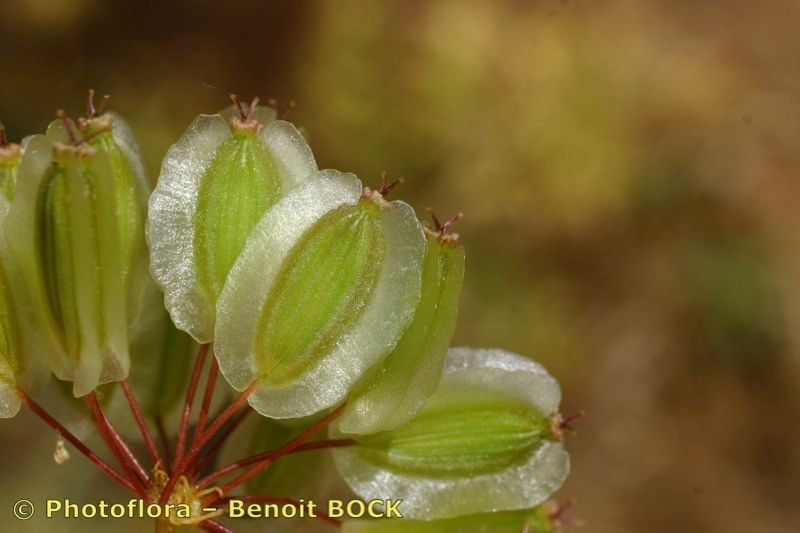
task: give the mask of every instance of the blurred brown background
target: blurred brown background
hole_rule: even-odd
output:
[[[578,438],[569,439],[574,471],[558,498],[576,500],[575,515],[588,521],[583,531],[797,532],[800,515],[800,197],[800,2],[785,0],[588,1],[267,1],[0,0],[0,114],[14,139],[43,129],[58,106],[79,114],[87,87],[113,95],[113,108],[127,117],[138,135],[154,180],[163,154],[197,114],[226,107],[228,91],[298,103],[290,118],[307,129],[320,166],[354,171],[367,183],[376,183],[381,170],[407,178],[401,192],[420,210],[433,205],[441,214],[466,213],[460,228],[469,255],[457,344],[505,347],[540,360],[563,382],[566,412],[586,408]],[[56,467],[51,458],[55,435],[25,413],[0,425],[0,524],[15,531],[119,529],[117,521],[17,523],[9,514],[14,500],[66,496],[81,501],[124,498],[77,455],[68,466]]]

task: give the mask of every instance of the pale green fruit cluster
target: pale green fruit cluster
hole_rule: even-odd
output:
[[[241,391],[256,384],[248,403],[265,416],[282,419],[307,417],[352,400],[344,417],[348,431],[366,434],[401,424],[413,416],[436,387],[455,323],[464,267],[464,252],[455,236],[435,231],[425,233],[413,209],[403,201],[388,201],[381,192],[368,189],[353,175],[331,170],[319,171],[310,149],[297,129],[254,102],[248,109],[233,108],[216,115],[201,115],[166,155],[157,187],[150,198],[147,231],[153,277],[164,289],[166,306],[175,324],[201,342],[213,342],[221,372],[234,388]]]
[[[410,205],[364,186],[354,175],[332,170],[317,171],[303,138],[294,133],[292,142],[268,144],[262,134],[281,121],[263,124],[247,115],[227,117],[200,117],[164,160],[161,181],[150,201],[149,230],[154,275],[162,285],[175,323],[201,340],[211,340],[222,373],[233,389],[252,389],[247,401],[262,415],[276,419],[310,419],[345,403],[331,435],[355,440],[358,445],[335,450],[337,468],[354,491],[364,499],[403,498],[406,516],[427,520],[450,518],[477,512],[530,509],[546,500],[561,484],[569,471],[569,458],[559,440],[559,385],[541,366],[525,358],[498,350],[447,350],[455,328],[465,264],[465,251],[447,224],[424,230]],[[294,161],[305,161],[304,172],[290,172],[290,167],[270,164],[281,160],[287,145]],[[277,479],[266,474],[259,481],[269,487]]]
[[[128,326],[137,316],[142,282],[146,269],[143,235],[146,199],[149,187],[136,143],[125,122],[116,115],[107,114],[83,118],[76,124],[66,119],[52,123],[46,134],[28,138],[6,224],[5,239],[12,255],[24,274],[22,283],[29,297],[37,328],[53,371],[59,379],[73,381],[73,393],[79,397],[92,391],[100,384],[125,378],[129,371]]]
[[[465,251],[449,228],[458,217],[425,229],[410,204],[387,198],[392,184],[373,191],[352,174],[320,169],[302,134],[268,107],[236,105],[217,114],[199,116],[165,156],[158,184],[151,195],[136,141],[124,121],[115,114],[96,115],[90,99],[89,117],[73,122],[64,118],[51,124],[46,134],[29,137],[24,149],[0,145],[0,303],[0,416],[12,416],[19,408],[17,388],[29,389],[38,355],[46,352],[56,377],[73,383],[73,395],[81,396],[128,376],[132,355],[135,363],[129,377],[147,417],[175,417],[199,343],[210,343],[224,379],[237,391],[249,390],[248,403],[264,417],[254,432],[252,454],[274,448],[339,407],[329,436],[348,440],[332,454],[337,470],[353,490],[365,500],[402,499],[403,527],[412,531],[462,531],[469,524],[485,524],[487,530],[551,531],[553,524],[540,505],[560,487],[569,471],[569,458],[561,443],[559,384],[537,362],[500,350],[448,349],[454,334],[465,267]],[[252,491],[298,490],[286,484],[286,477],[302,475],[322,487],[326,465],[297,456],[284,457],[277,467],[249,481]],[[353,521],[344,526],[351,531],[390,531],[394,523]],[[109,412],[125,404],[115,388],[99,395]]]

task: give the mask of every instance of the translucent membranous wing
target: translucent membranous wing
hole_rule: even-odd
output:
[[[8,418],[15,415],[19,411],[20,403],[15,390],[20,370],[21,342],[21,333],[18,321],[18,306],[8,277],[6,264],[9,260],[2,231],[4,230],[5,220],[8,210],[8,201],[14,196],[22,150],[18,145],[0,146],[0,198],[0,418]]]
[[[22,284],[22,274],[18,264],[11,254],[3,237],[9,205],[5,197],[0,197],[0,418],[10,418],[18,412],[21,403],[15,389],[19,388],[30,394],[38,390],[45,380],[46,374],[43,359],[44,352],[34,323],[27,295]]]
[[[248,401],[264,416],[276,418],[297,418],[312,414],[340,403],[361,375],[392,347],[410,321],[419,298],[421,265],[425,242],[412,208],[401,201],[379,203],[363,197],[361,184],[353,175],[326,170],[282,199],[260,220],[233,269],[219,300],[215,347],[221,370],[233,387],[240,391],[260,380]]]
[[[431,520],[481,512],[530,508],[541,503],[560,487],[569,472],[569,457],[552,431],[550,415],[556,412],[560,399],[559,385],[540,365],[523,357],[500,350],[477,350],[458,348],[449,351],[444,375],[435,393],[411,421],[393,430],[356,438],[358,445],[333,451],[337,467],[351,488],[365,500],[388,498],[403,499],[402,512],[405,517]]]
[[[231,267],[256,223],[267,209],[318,169],[310,149],[294,126],[278,119],[267,109],[257,107],[254,121],[240,122],[227,110],[221,115],[199,115],[179,141],[170,148],[163,162],[160,177],[150,200],[147,234],[151,255],[151,271],[165,293],[165,303],[176,325],[200,342],[212,341],[215,322],[215,305]]]
[[[107,114],[111,123],[111,134],[99,135],[90,141],[92,145],[106,152],[111,164],[117,201],[117,212],[121,259],[123,271],[123,282],[127,289],[127,323],[132,324],[138,317],[148,270],[149,261],[144,234],[148,201],[152,187],[146,172],[143,158],[137,141],[129,125],[120,115],[112,112]]]

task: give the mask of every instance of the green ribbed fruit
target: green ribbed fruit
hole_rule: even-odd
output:
[[[127,158],[110,132],[93,138],[90,144],[107,154],[111,167],[114,184],[115,198],[117,213],[117,225],[119,234],[121,261],[123,269],[123,275],[127,283],[129,277],[136,267],[143,246],[144,214],[135,175]]]
[[[529,404],[491,391],[452,387],[434,395],[411,421],[396,429],[357,438],[364,458],[387,469],[423,476],[441,477],[478,475],[503,469],[526,459],[528,455],[542,443],[547,434],[549,423],[545,417]]]
[[[569,471],[569,455],[564,451],[560,434],[558,409],[561,393],[556,380],[540,365],[524,357],[497,349],[450,348],[445,361],[444,373],[435,392],[411,420],[396,428],[369,435],[343,435],[340,428],[333,427],[330,434],[335,438],[350,436],[357,444],[332,450],[337,469],[353,491],[364,500],[401,499],[403,518],[429,520],[448,519],[470,514],[507,510],[530,509],[544,502],[561,486]]]
[[[10,209],[6,234],[11,252],[24,274],[32,312],[36,315],[40,337],[49,355],[51,368],[60,379],[74,382],[74,393],[79,397],[92,391],[100,384],[125,378],[129,368],[128,345],[128,322],[129,292],[121,259],[121,251],[113,173],[108,155],[84,142],[76,144],[55,143],[47,136],[36,136],[30,140],[20,171],[18,190]]]
[[[358,205],[340,208],[323,217],[315,227],[303,237],[286,260],[264,305],[256,339],[256,359],[263,370],[265,380],[272,384],[279,385],[300,375],[319,360],[359,317],[374,289],[384,253],[384,241],[378,219],[379,208],[369,200],[362,200]]]
[[[20,341],[20,333],[17,321],[17,313],[16,306],[3,265],[0,262],[0,381],[9,386],[14,386],[20,367],[19,357],[21,353],[22,345]]]
[[[215,300],[221,290],[230,269],[240,252],[253,227],[267,208],[276,202],[281,193],[281,182],[269,151],[252,130],[239,130],[234,132],[234,136],[221,144],[201,183],[195,220],[195,256],[200,282]]]
[[[284,197],[260,219],[228,277],[217,305],[218,320],[215,332],[215,352],[223,375],[239,391],[258,382],[248,402],[265,416],[276,418],[302,418],[329,408],[344,400],[351,388],[379,358],[389,352],[411,320],[419,298],[425,241],[412,207],[400,201],[387,202],[380,194],[365,190],[354,175],[325,170]]]
[[[457,239],[443,239],[440,234],[427,234],[425,258],[423,262],[421,295],[412,322],[402,335],[395,347],[380,364],[373,367],[349,399],[347,408],[337,423],[344,433],[371,433],[396,427],[411,419],[437,387],[445,357],[455,328],[464,272],[465,254]]]
[[[257,107],[243,117],[229,109],[219,114],[198,116],[182,138],[170,148],[163,162],[157,186],[150,198],[147,233],[153,276],[165,292],[165,304],[177,327],[187,332],[200,343],[213,341],[217,300],[222,291],[229,273],[257,222],[282,197],[318,170],[309,147],[298,130],[290,123],[275,119],[273,109]]]

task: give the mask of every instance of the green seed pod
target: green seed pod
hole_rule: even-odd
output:
[[[463,247],[458,244],[458,235],[446,233],[450,225],[456,221],[457,217],[441,225],[435,217],[436,228],[426,230],[427,247],[423,264],[421,296],[411,324],[403,333],[395,348],[382,362],[370,369],[362,383],[349,397],[347,407],[337,422],[339,430],[345,433],[369,434],[398,427],[411,419],[435,390],[439,382],[446,354],[455,329],[464,271],[465,256]]]
[[[395,429],[371,435],[356,437],[358,445],[333,451],[338,469],[352,489],[365,500],[388,498],[403,498],[403,515],[410,518],[430,519],[449,518],[469,513],[530,508],[541,503],[560,487],[569,471],[569,457],[561,445],[557,410],[560,399],[560,390],[556,381],[540,365],[526,358],[500,350],[481,350],[458,348],[449,351],[445,366],[445,373],[436,391],[412,420]]]
[[[40,135],[29,139],[20,169],[17,193],[12,203],[6,233],[10,249],[26,275],[27,288],[53,371],[60,379],[74,382],[73,391],[76,396],[88,394],[99,384],[126,378],[129,369],[127,301],[117,220],[116,197],[112,167],[107,155],[84,142],[65,144]]]
[[[471,514],[452,518],[429,521],[404,519],[350,520],[344,523],[342,529],[343,533],[390,533],[400,531],[407,533],[535,533],[556,533],[561,531],[558,504],[551,500],[532,509]],[[402,503],[400,509],[402,513]]]
[[[291,123],[275,119],[272,110],[255,107],[255,101],[247,110],[232,118],[230,110],[214,115],[199,115],[179,141],[170,148],[163,162],[159,181],[150,201],[147,236],[151,252],[151,269],[156,280],[164,288],[166,305],[176,325],[202,343],[212,341],[215,322],[215,305],[230,269],[255,225],[267,209],[317,170],[316,162],[305,140]]]
[[[324,410],[342,401],[364,372],[393,347],[410,321],[420,296],[421,270],[425,241],[412,207],[402,201],[387,202],[378,191],[363,190],[355,175],[326,170],[282,199],[260,220],[229,276],[218,304],[215,350],[222,372],[234,388],[241,391],[258,379],[259,383],[248,400],[262,415],[275,418],[299,418]]]
[[[0,419],[14,416],[19,410],[20,402],[15,389],[20,388],[29,393],[41,383],[43,375],[42,348],[37,341],[38,337],[29,315],[30,307],[27,297],[21,283],[21,272],[18,264],[9,251],[5,238],[0,238]],[[14,194],[17,172],[22,152],[19,145],[6,143],[4,133],[0,124],[0,187],[3,191],[0,195],[0,237],[4,235],[9,209],[9,200]]]
[[[109,161],[113,183],[117,228],[119,232],[120,261],[124,286],[127,292],[127,319],[131,324],[138,315],[148,264],[144,236],[147,202],[151,189],[138,144],[130,128],[124,119],[115,113],[98,114],[101,110],[95,109],[93,99],[94,93],[90,90],[87,105],[87,117],[78,119],[77,124],[67,119],[53,121],[48,127],[47,136],[55,142],[70,143],[76,130],[86,144],[106,154]]]

